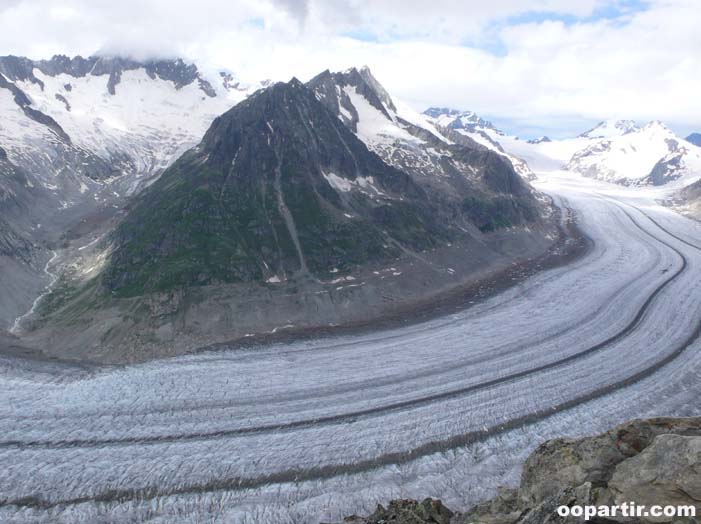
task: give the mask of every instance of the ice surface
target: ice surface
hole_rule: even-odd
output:
[[[590,434],[634,416],[697,414],[701,366],[699,340],[688,341],[701,317],[701,250],[701,226],[656,205],[653,192],[615,186],[563,172],[540,172],[537,187],[577,211],[581,227],[593,242],[587,256],[565,267],[542,272],[503,293],[464,310],[423,323],[362,335],[340,336],[207,353],[118,368],[88,369],[6,360],[0,361],[2,439],[0,443],[0,521],[125,522],[317,522],[372,510],[374,504],[391,498],[437,496],[458,510],[493,494],[496,485],[516,482],[523,458],[543,439],[556,436]],[[605,340],[613,340],[592,353],[581,353]],[[568,401],[572,406],[553,411]]]

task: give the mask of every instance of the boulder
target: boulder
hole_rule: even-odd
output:
[[[617,504],[634,501],[638,506],[643,505],[648,507],[661,504],[678,506],[683,505],[695,506],[697,515],[701,516],[701,437],[690,437],[671,434],[657,436],[647,448],[639,454],[623,462],[617,466],[608,485],[609,489]],[[643,522],[673,522],[672,518],[667,517],[649,518]]]
[[[599,435],[577,439],[553,439],[539,446],[525,461],[519,489],[501,489],[495,498],[474,507],[463,514],[454,514],[437,500],[427,499],[420,503],[412,500],[391,501],[387,509],[380,505],[370,517],[351,517],[345,521],[360,524],[629,524],[669,523],[674,524],[697,524],[701,518],[686,518],[623,517],[619,514],[605,517],[561,516],[557,511],[560,506],[614,506],[632,502],[649,507],[655,505],[694,506],[701,517],[701,418],[692,418],[658,418],[630,421]]]
[[[646,420],[634,420],[618,426],[600,435],[576,440],[572,439],[557,439],[545,442],[532,453],[526,461],[521,478],[520,496],[525,506],[533,506],[539,502],[555,495],[562,490],[569,487],[573,488],[588,482],[595,488],[605,487],[612,476],[617,465],[629,458],[637,455],[650,445],[658,435],[673,434],[687,436],[701,436],[701,418],[655,418]]]
[[[369,517],[360,517],[356,515],[345,518],[343,523],[365,524],[450,524],[453,516],[453,512],[444,506],[440,500],[427,498],[420,502],[410,499],[392,500],[386,509],[383,505],[378,505],[375,511]]]

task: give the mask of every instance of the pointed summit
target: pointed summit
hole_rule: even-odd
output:
[[[372,260],[395,259],[400,253],[393,238],[422,249],[448,234],[448,228],[438,226],[425,194],[407,175],[385,164],[362,144],[300,81],[293,79],[287,83],[280,82],[259,91],[216,119],[198,146],[184,155],[142,194],[114,235],[115,247],[103,279],[106,288],[118,296],[133,296],[141,293],[221,283],[279,282],[296,278],[326,278],[333,272]]]
[[[360,69],[359,73],[361,77],[366,83],[374,91],[385,107],[393,111],[397,111],[390,95],[374,76],[367,65],[365,65]]]
[[[336,90],[338,86],[344,92],[346,87],[353,88],[357,94],[365,98],[370,105],[379,111],[386,117],[391,120],[391,112],[395,112],[396,108],[390,96],[372,74],[366,65],[359,70],[353,67],[342,72],[332,73],[326,70],[309,81],[307,85],[315,92],[316,96],[335,112],[340,110],[339,106],[346,110],[348,115],[346,119],[353,126],[353,122],[357,123],[357,114],[354,115],[355,110],[345,91],[342,95],[339,103]]]

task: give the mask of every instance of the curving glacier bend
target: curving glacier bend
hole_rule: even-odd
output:
[[[200,354],[127,367],[94,369],[6,359],[0,360],[0,388],[5,401],[0,407],[0,520],[11,522],[171,522],[175,519],[202,522],[319,522],[370,511],[376,503],[392,498],[434,496],[459,510],[492,494],[496,485],[516,483],[521,461],[543,439],[556,436],[589,434],[634,416],[693,414],[701,391],[701,280],[701,225],[656,205],[653,191],[615,187],[566,172],[541,173],[535,185],[575,211],[582,231],[592,240],[588,255],[569,265],[540,273],[492,298],[434,320],[380,332]]]

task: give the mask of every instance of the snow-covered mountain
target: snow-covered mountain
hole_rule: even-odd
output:
[[[447,108],[431,107],[422,113],[436,126],[449,136],[459,135],[470,139],[502,155],[510,161],[517,173],[526,178],[530,179],[534,178],[534,174],[526,161],[518,155],[509,153],[502,146],[501,141],[508,141],[509,137],[499,130],[489,121],[482,118],[473,111],[463,111]]]
[[[205,78],[195,66],[179,60],[140,62],[118,57],[74,57],[56,56],[49,60],[34,61],[20,57],[0,57],[0,143],[14,164],[44,176],[44,184],[57,185],[49,179],[59,174],[83,175],[94,181],[102,181],[125,175],[148,175],[166,167],[177,155],[196,143],[214,118],[244,98],[255,86],[246,86],[235,82],[230,74],[222,73]],[[80,180],[79,187],[89,184],[88,180]]]
[[[464,111],[443,107],[430,107],[423,113],[431,118],[439,127],[455,129],[463,129],[473,131],[481,129],[490,129],[494,130],[498,133],[500,133],[491,122],[482,118],[473,111]]]
[[[553,141],[547,136],[542,136],[537,138],[528,140],[529,145],[530,144],[535,144],[548,143]]]
[[[470,131],[439,126],[436,117],[419,113],[387,93],[367,67],[332,73],[327,70],[318,75],[307,84],[318,99],[364,142],[369,149],[379,155],[386,163],[409,174],[436,199],[442,199],[445,210],[460,206],[466,190],[491,198],[494,196],[494,187],[489,187],[489,173],[505,178],[517,177],[516,162],[495,143],[475,132],[473,138]],[[518,194],[531,192],[530,187],[518,180],[506,192]],[[474,124],[489,127],[488,122],[474,118]],[[469,125],[466,118],[463,125]]]
[[[676,186],[688,185],[701,177],[701,148],[694,145],[678,137],[660,121],[653,121],[640,128],[630,125],[613,127],[619,134],[609,134],[606,138],[596,139],[574,154],[567,165],[568,169],[596,179],[627,185],[652,185],[659,186],[674,182]],[[603,128],[604,133],[610,131],[611,126]]]
[[[366,66],[360,69],[352,68],[343,72],[324,71],[308,83],[318,99],[330,109],[374,152],[389,164],[428,176],[442,174],[441,159],[443,155],[440,149],[447,145],[451,144],[426,117],[416,112],[400,101],[392,98],[374,77]]]
[[[689,185],[701,178],[701,148],[677,136],[661,122],[653,121],[641,127],[634,120],[606,120],[576,137],[554,140],[545,137],[527,141],[496,131],[493,125],[485,126],[470,126],[470,131],[460,131],[469,134],[474,139],[488,139],[499,149],[517,159],[522,159],[531,168],[544,171],[562,169],[580,173],[585,176],[609,182],[627,185],[665,186],[669,184],[671,188],[679,188]],[[451,120],[441,114],[433,118],[440,118],[449,123],[457,120],[454,113]],[[468,113],[468,122],[473,115]]]
[[[639,128],[636,122],[632,120],[614,120],[610,119],[601,122],[591,129],[586,132],[581,134],[580,137],[589,138],[608,138],[639,130]]]
[[[228,72],[204,74],[195,66],[180,60],[158,60],[142,62],[116,57],[74,57],[56,56],[49,60],[34,61],[23,57],[0,56],[0,226],[2,233],[0,253],[0,288],[10,292],[13,298],[9,304],[0,299],[0,326],[26,310],[48,280],[51,249],[90,232],[84,243],[102,233],[123,206],[126,198],[150,183],[184,151],[197,143],[213,120],[258,87],[242,85]]]

